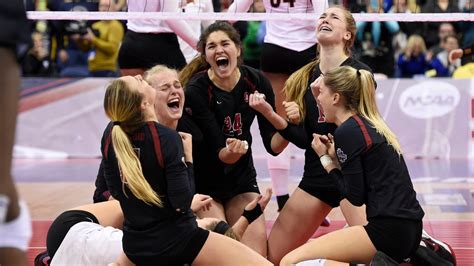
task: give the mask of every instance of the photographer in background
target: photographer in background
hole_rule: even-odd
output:
[[[87,33],[87,29],[92,21],[85,22],[87,21],[71,20],[73,21],[51,21],[52,48],[52,60],[55,60],[58,73],[60,76],[75,77],[85,77],[89,75],[88,66],[88,54],[80,50],[75,42],[71,38],[72,35],[79,34],[83,35]],[[99,0],[48,0],[48,9],[52,11],[98,11],[98,4]]]
[[[91,27],[86,29],[86,34],[74,34],[70,37],[75,41],[81,50],[88,53],[88,66],[89,76],[96,77],[118,77],[118,67],[117,60],[119,48],[124,35],[124,30],[122,24],[116,20],[104,20],[93,23]],[[99,0],[99,11],[101,12],[114,11],[114,5],[111,5],[112,0]]]

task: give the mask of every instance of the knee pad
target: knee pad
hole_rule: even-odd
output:
[[[0,248],[16,248],[25,251],[28,249],[29,243],[32,233],[31,220],[28,208],[25,202],[20,201],[20,213],[18,217],[11,221],[4,223],[0,224],[0,235],[2,236],[0,239]]]

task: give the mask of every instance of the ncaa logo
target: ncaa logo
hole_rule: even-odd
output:
[[[412,86],[408,88],[400,95],[399,104],[400,109],[407,115],[416,118],[425,119],[429,118],[440,117],[453,111],[459,103],[460,99],[460,95],[458,89],[449,83],[437,81],[427,81]]]

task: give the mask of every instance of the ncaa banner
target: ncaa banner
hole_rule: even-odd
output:
[[[395,79],[379,80],[376,94],[379,110],[391,129],[396,133],[402,146],[404,156],[408,158],[431,159],[449,159],[468,158],[472,152],[470,148],[472,140],[471,126],[474,115],[474,111],[471,111],[471,79],[445,79],[437,78],[435,79]]]

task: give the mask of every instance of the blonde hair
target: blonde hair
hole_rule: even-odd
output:
[[[145,71],[143,79],[148,82],[150,85],[152,82],[151,77],[157,74],[167,71],[171,71],[177,73],[177,70],[175,69],[170,68],[164,65],[156,65],[146,71]]]
[[[240,238],[235,232],[231,226],[229,226],[229,227],[225,232],[223,235],[238,241],[242,240]],[[216,221],[212,221],[206,229],[215,232],[215,230],[216,226],[222,221],[217,220]]]
[[[289,77],[285,83],[284,91],[286,94],[286,101],[293,101],[297,103],[299,107],[300,115],[301,119],[304,120],[306,113],[306,108],[304,98],[304,96],[308,87],[310,79],[316,65],[320,62],[319,58],[316,58],[295,72]],[[353,46],[355,41],[356,33],[357,28],[355,20],[351,13],[344,7],[339,5],[331,7],[340,9],[343,13],[346,23],[346,28],[351,34],[351,38],[344,43],[344,52],[349,58],[352,54],[351,49]],[[319,45],[318,48],[319,51]]]
[[[357,111],[364,118],[375,128],[378,133],[385,137],[389,145],[391,145],[399,155],[403,152],[395,134],[390,129],[381,116],[378,110],[375,97],[375,83],[372,73],[366,70],[357,70],[349,66],[341,66],[328,71],[323,78],[324,83],[332,92],[341,94],[346,102],[346,108]]]
[[[123,183],[127,185],[135,197],[143,201],[147,204],[162,207],[163,203],[156,192],[152,188],[144,177],[141,164],[134,150],[131,142],[127,134],[133,133],[140,127],[144,125],[144,115],[141,109],[141,105],[143,97],[138,90],[134,90],[128,87],[126,83],[121,79],[116,79],[107,87],[104,99],[104,109],[107,116],[113,121],[120,122],[120,125],[113,125],[111,132],[111,139],[121,173]]]
[[[408,38],[406,47],[405,47],[404,51],[411,50],[412,50],[415,45],[420,45],[422,54],[423,53],[425,53],[427,49],[426,46],[424,39],[420,35],[414,34]]]

